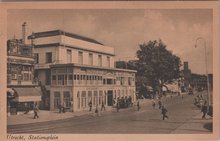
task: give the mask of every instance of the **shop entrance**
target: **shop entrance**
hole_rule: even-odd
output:
[[[112,90],[108,90],[107,93],[107,105],[109,106],[113,106],[113,91]]]

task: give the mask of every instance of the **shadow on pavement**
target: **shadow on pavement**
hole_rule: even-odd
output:
[[[203,127],[206,129],[211,130],[209,131],[213,131],[213,123],[211,122],[207,123],[205,123]]]

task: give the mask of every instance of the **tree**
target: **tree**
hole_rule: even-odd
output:
[[[141,86],[151,86],[155,92],[157,90],[160,92],[163,85],[166,83],[172,82],[175,79],[179,78],[180,74],[180,70],[181,62],[179,57],[175,55],[170,51],[166,49],[166,45],[160,40],[155,40],[153,41],[149,41],[147,44],[145,43],[139,45],[140,49],[136,52],[138,59],[139,59],[136,64],[137,73],[137,77],[142,77],[139,80],[141,84]]]

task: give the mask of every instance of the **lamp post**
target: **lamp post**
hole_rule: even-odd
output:
[[[208,106],[210,106],[210,99],[209,86],[209,79],[208,74],[207,63],[207,59],[206,46],[206,40],[202,37],[198,37],[196,40],[195,47],[197,47],[197,42],[200,40],[202,40],[204,44],[205,56],[205,67],[206,71],[207,83],[207,90],[208,102]]]

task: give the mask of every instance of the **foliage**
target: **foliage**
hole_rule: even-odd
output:
[[[141,77],[141,79],[139,79],[140,83],[144,86],[151,86],[155,90],[160,90],[161,86],[165,83],[167,83],[171,82],[175,79],[179,78],[180,74],[180,70],[181,62],[179,57],[175,55],[170,51],[166,49],[166,45],[160,40],[155,40],[153,41],[149,41],[148,43],[144,43],[139,45],[140,49],[137,52],[138,61],[137,61],[136,65],[137,73],[137,77]]]

